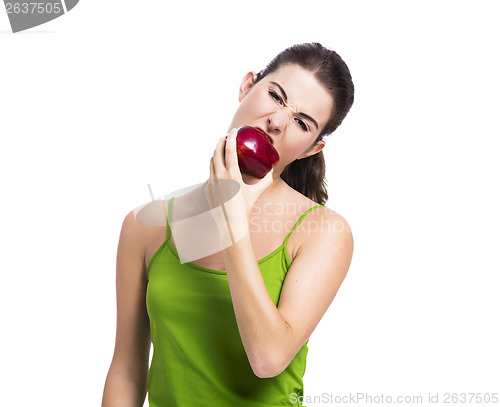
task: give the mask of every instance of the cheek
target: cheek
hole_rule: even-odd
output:
[[[240,103],[237,109],[235,114],[238,118],[242,120],[246,120],[250,118],[250,117],[254,115],[254,105],[250,99],[244,98]]]
[[[270,108],[274,106],[271,101],[270,103],[269,97],[266,92],[258,91],[254,93],[250,93],[244,98],[240,104],[239,109],[241,115],[247,116],[251,116],[255,118],[271,113],[272,109]]]
[[[297,137],[293,139],[287,139],[284,143],[280,145],[278,150],[280,155],[281,159],[287,162],[293,161],[304,152],[309,147],[309,143],[305,142]]]

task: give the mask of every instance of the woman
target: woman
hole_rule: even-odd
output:
[[[147,392],[150,407],[182,406],[257,407],[285,405],[301,406],[308,339],[333,300],[349,268],[353,250],[353,241],[349,226],[341,216],[323,205],[327,199],[324,177],[323,138],[339,126],[353,104],[354,88],[348,68],[338,54],[316,43],[293,45],[281,53],[259,74],[250,72],[244,76],[239,91],[240,104],[233,118],[229,134],[219,140],[210,163],[210,176],[205,186],[180,197],[170,199],[165,206],[165,226],[153,228],[139,224],[132,210],[124,219],[117,256],[117,326],[115,350],[104,388],[103,406],[142,406]],[[172,233],[172,213],[187,213],[208,197],[207,191],[216,196],[224,191],[216,190],[214,180],[230,180],[240,188],[239,204],[229,208],[225,215],[229,226],[248,225],[248,233],[218,252],[192,262],[181,263],[176,244],[176,232]],[[239,171],[236,153],[236,129],[244,125],[260,127],[269,134],[281,158],[263,180]],[[148,372],[149,353],[152,340],[154,350],[152,362]]]

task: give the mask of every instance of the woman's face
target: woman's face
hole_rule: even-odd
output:
[[[312,73],[295,64],[286,64],[261,79],[258,83],[253,84],[257,74],[250,72],[243,78],[239,93],[240,104],[235,114],[229,130],[246,125],[260,127],[270,135],[280,156],[280,161],[275,165],[274,172],[275,176],[281,173],[286,166],[292,161],[312,155],[320,151],[326,143],[321,140],[312,146],[314,141],[329,120],[333,107],[333,100],[327,91],[316,79]]]

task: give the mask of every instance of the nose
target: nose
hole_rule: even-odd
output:
[[[268,126],[269,132],[277,133],[281,133],[292,116],[290,110],[285,107],[283,107],[278,110],[272,114],[268,115]]]

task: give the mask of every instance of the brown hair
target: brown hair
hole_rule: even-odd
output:
[[[313,73],[317,79],[331,95],[334,103],[334,110],[330,118],[312,145],[335,131],[349,112],[354,100],[354,87],[349,69],[343,60],[336,52],[325,47],[318,43],[295,44],[281,52],[262,70],[257,75],[256,83],[269,74],[285,64],[296,64]],[[325,162],[323,152],[320,152],[308,157],[296,160],[287,165],[281,174],[281,178],[290,186],[310,199],[320,204],[324,204],[328,199],[325,176]]]

